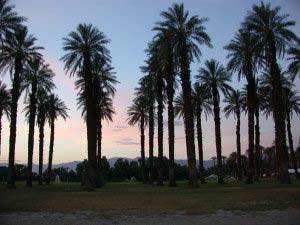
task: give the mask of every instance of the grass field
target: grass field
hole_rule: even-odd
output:
[[[189,189],[186,182],[180,182],[178,187],[172,188],[166,186],[160,187],[155,185],[151,186],[138,183],[134,184],[128,183],[107,183],[104,187],[93,192],[82,192],[79,183],[66,183],[38,186],[35,183],[33,188],[26,188],[24,183],[18,183],[16,190],[6,190],[4,184],[0,184],[0,213],[21,212],[53,212],[72,213],[82,211],[92,211],[97,214],[105,216],[120,214],[121,215],[133,215],[144,216],[156,214],[184,214],[191,215],[212,213],[218,210],[245,211],[260,211],[274,209],[300,208],[300,181],[294,181],[292,185],[280,185],[276,181],[266,180],[253,185],[249,185],[234,183],[228,183],[224,185],[220,185],[212,183],[202,185],[197,189]]]

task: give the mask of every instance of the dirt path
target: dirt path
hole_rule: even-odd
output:
[[[152,217],[119,216],[115,218],[95,218],[91,212],[71,214],[51,213],[19,213],[3,215],[0,215],[0,224],[3,225],[154,225],[212,225],[216,224],[221,225],[256,225],[260,224],[265,225],[300,225],[300,209],[289,209],[287,210],[279,211],[275,210],[273,211],[245,213],[235,213],[220,210],[214,214],[203,215],[199,216],[175,215],[171,215]]]

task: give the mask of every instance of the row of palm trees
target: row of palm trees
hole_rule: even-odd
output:
[[[286,143],[285,121],[287,121],[291,156],[293,151],[290,118],[292,112],[299,113],[299,97],[293,87],[292,83],[300,69],[299,38],[289,29],[296,23],[288,20],[288,15],[280,15],[280,7],[272,8],[270,4],[265,4],[261,1],[260,5],[254,5],[247,15],[239,30],[229,44],[224,47],[228,52],[229,63],[226,68],[214,59],[206,61],[195,77],[196,81],[192,89],[190,74],[190,65],[196,58],[198,62],[201,55],[200,45],[204,44],[211,48],[211,41],[204,25],[207,19],[189,15],[182,4],[175,4],[166,11],[161,13],[163,20],[157,23],[153,29],[156,33],[146,51],[148,56],[145,66],[141,68],[146,75],[140,79],[132,106],[128,108],[128,124],[133,125],[138,124],[141,131],[141,153],[144,182],[146,182],[145,166],[144,128],[149,123],[149,183],[153,183],[153,144],[154,120],[157,119],[158,150],[158,185],[163,185],[163,179],[161,171],[163,160],[163,117],[164,103],[168,104],[169,176],[169,186],[176,186],[174,171],[174,115],[182,117],[184,121],[189,172],[189,186],[198,187],[195,151],[194,123],[196,123],[200,169],[199,167],[200,181],[205,182],[203,175],[203,152],[201,118],[203,111],[206,116],[210,114],[214,115],[218,176],[218,183],[223,183],[220,107],[221,96],[224,95],[227,106],[223,109],[227,117],[233,112],[237,120],[236,130],[237,140],[238,179],[242,181],[240,131],[240,117],[242,110],[248,113],[248,165],[245,174],[247,183],[253,183],[254,180],[258,181],[260,174],[259,164],[260,148],[259,115],[261,110],[267,115],[272,114],[275,124],[275,141],[278,166],[278,178],[281,183],[290,183]],[[276,58],[283,58],[285,50],[289,52],[291,64],[288,69],[289,78],[283,75]],[[239,79],[245,76],[247,83],[243,91],[235,90],[230,86],[231,74],[237,73]],[[174,96],[178,83],[181,84],[181,91],[174,101]],[[293,92],[294,104],[288,96]],[[157,118],[154,112],[157,102]],[[180,82],[177,82],[177,74],[180,78]]]
[[[48,175],[45,183],[50,183],[50,177],[53,154],[54,142],[55,120],[60,116],[65,119],[68,117],[66,104],[55,94],[51,92],[55,87],[53,80],[54,74],[49,65],[45,63],[43,57],[38,51],[44,48],[35,45],[36,38],[28,33],[28,28],[22,23],[27,20],[19,15],[13,10],[14,6],[9,5],[8,0],[0,0],[1,27],[0,32],[0,70],[2,73],[11,72],[12,87],[9,91],[4,83],[0,82],[0,122],[3,113],[5,113],[10,122],[9,151],[8,176],[7,188],[15,188],[15,177],[14,173],[17,118],[18,102],[22,93],[25,92],[25,113],[26,119],[29,125],[28,138],[28,172],[26,186],[32,187],[32,164],[34,144],[34,137],[35,125],[37,124],[39,128],[39,184],[42,184],[43,153],[44,149],[44,127],[47,120],[51,130],[50,139],[48,169]]]

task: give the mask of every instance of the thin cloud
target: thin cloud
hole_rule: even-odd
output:
[[[117,144],[122,145],[127,145],[125,146],[132,145],[140,145],[140,143],[133,140],[134,139],[128,138],[124,138],[118,141],[116,141]]]

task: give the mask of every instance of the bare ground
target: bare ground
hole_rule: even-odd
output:
[[[121,216],[102,217],[91,211],[79,212],[73,214],[53,213],[40,212],[38,213],[22,213],[4,214],[0,215],[0,224],[3,225],[76,225],[154,225],[216,225],[259,225],[257,224],[266,225],[300,225],[300,209],[290,209],[283,210],[273,210],[261,212],[252,212],[248,213],[242,212],[235,212],[219,210],[215,214],[199,215],[183,215],[179,214],[173,215],[163,215],[142,217],[134,216]]]

